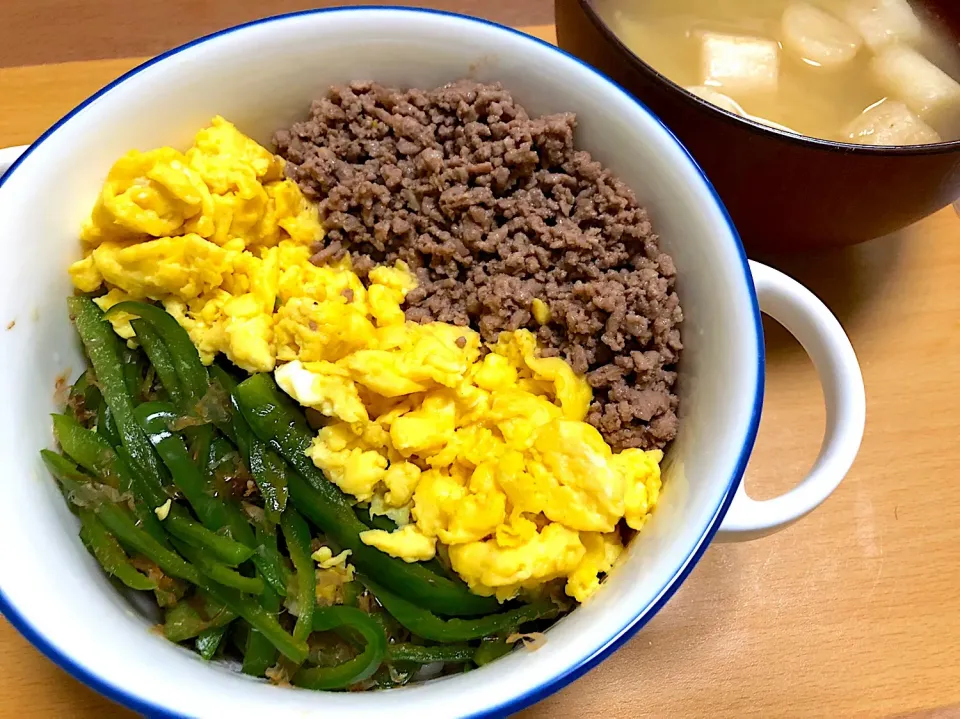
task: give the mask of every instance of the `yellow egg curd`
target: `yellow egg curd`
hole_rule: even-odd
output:
[[[329,418],[307,453],[341,490],[403,525],[395,531],[371,530],[360,535],[365,543],[409,562],[433,559],[438,542],[446,545],[452,567],[474,592],[506,600],[555,579],[565,578],[568,595],[582,602],[598,588],[600,576],[610,570],[623,548],[618,522],[640,530],[659,496],[661,452],[630,449],[614,454],[595,428],[584,421],[591,398],[590,386],[560,358],[538,358],[535,337],[528,331],[505,332],[484,354],[476,331],[442,323],[416,324],[399,318],[386,326],[369,317],[369,327],[348,337],[352,348],[343,342],[331,343],[332,350],[316,361],[293,360],[276,368],[276,382],[303,406],[314,408]]]
[[[292,356],[289,348],[300,339],[315,337],[310,329],[315,316],[367,301],[359,280],[350,273],[357,296],[350,302],[346,276],[336,268],[320,268],[310,265],[311,245],[324,236],[315,205],[306,201],[296,183],[283,177],[284,161],[241,133],[222,117],[215,117],[184,154],[170,147],[143,152],[131,151],[112,166],[89,219],[84,223],[81,234],[85,256],[69,268],[75,287],[85,292],[109,290],[95,301],[105,310],[127,299],[158,301],[185,327],[207,365],[221,352],[241,368],[253,372],[274,370],[279,353]],[[126,315],[111,317],[117,333],[128,340],[135,336]],[[376,292],[389,295],[395,290],[385,289]]]

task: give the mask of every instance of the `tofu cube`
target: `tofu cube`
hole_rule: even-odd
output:
[[[859,33],[870,48],[876,51],[888,45],[898,43],[914,44],[920,41],[923,34],[923,27],[906,0],[849,0],[845,9],[844,16],[847,22]]]
[[[855,144],[893,146],[902,145],[914,145],[936,143],[941,141],[940,135],[902,103],[894,100],[886,100],[869,108],[849,124],[844,131],[845,139]]]
[[[719,90],[728,95],[739,96],[773,93],[777,91],[779,74],[779,44],[773,41],[755,37],[730,35],[710,32],[704,32],[701,37],[701,84]]]
[[[881,51],[871,62],[871,69],[877,83],[890,95],[903,102],[926,122],[939,129],[954,125],[960,113],[960,84],[918,52],[906,46],[890,46]]]

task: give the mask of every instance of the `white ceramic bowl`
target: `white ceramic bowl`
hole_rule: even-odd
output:
[[[831,492],[852,463],[864,427],[864,394],[856,358],[839,325],[813,296],[777,272],[747,263],[736,233],[709,183],[675,137],[643,106],[598,73],[551,46],[514,31],[481,21],[428,11],[356,8],[302,13],[255,22],[198,40],[150,61],[111,84],[60,121],[14,163],[0,185],[0,229],[5,259],[0,268],[0,347],[4,362],[0,382],[0,454],[4,461],[4,500],[0,505],[0,610],[26,637],[68,672],[110,697],[144,714],[242,718],[287,715],[417,716],[503,715],[536,701],[586,672],[636,632],[676,590],[719,528],[743,538],[770,532],[808,513]],[[111,163],[128,149],[184,144],[217,113],[265,144],[275,130],[305,116],[310,103],[332,83],[361,79],[429,88],[465,76],[501,81],[532,113],[575,111],[580,119],[576,141],[625,180],[649,209],[665,249],[675,257],[684,312],[680,434],[665,460],[663,502],[600,593],[549,630],[546,644],[536,652],[519,651],[476,671],[387,692],[321,693],[275,687],[212,665],[151,632],[149,621],[113,589],[77,539],[77,524],[39,460],[37,450],[53,445],[48,413],[56,411],[55,382],[76,375],[84,364],[63,300],[72,291],[65,268],[79,253],[78,230]],[[762,399],[764,360],[759,304],[787,325],[810,351],[820,371],[828,407],[828,433],[814,472],[787,496],[755,503],[738,489],[756,435]]]

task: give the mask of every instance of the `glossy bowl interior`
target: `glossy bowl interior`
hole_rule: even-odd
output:
[[[775,130],[720,109],[672,83],[624,45],[596,11],[594,0],[555,0],[558,45],[610,76],[651,108],[684,143],[712,181],[733,218],[747,251],[753,256],[859,243],[898,230],[944,207],[960,197],[960,140],[924,146],[877,148],[813,139]],[[927,0],[922,9],[960,38],[960,4],[951,0]],[[645,0],[623,0],[639,4]]]
[[[536,39],[482,21],[427,11],[355,8],[303,13],[260,21],[191,43],[139,67],[96,95],[52,128],[0,180],[0,234],[8,250],[0,267],[0,318],[8,330],[0,333],[4,370],[0,378],[0,456],[4,457],[4,502],[0,504],[0,543],[7,548],[0,566],[0,608],[19,630],[65,669],[107,695],[145,714],[222,717],[307,716],[426,716],[503,715],[538,700],[588,670],[642,626],[678,587],[713,536],[739,483],[756,434],[763,382],[762,336],[755,293],[742,249],[725,211],[695,163],[653,114],[589,67]],[[112,162],[129,149],[184,144],[215,114],[222,114],[261,142],[269,143],[273,131],[305,116],[311,102],[331,84],[372,77],[383,83],[430,87],[465,76],[502,81],[532,113],[576,111],[579,115],[578,143],[621,176],[649,208],[666,250],[674,256],[686,319],[683,330],[686,347],[680,371],[681,432],[666,458],[662,504],[600,593],[549,630],[545,646],[535,652],[517,652],[476,671],[387,692],[323,693],[278,688],[201,659],[150,631],[151,620],[114,589],[79,542],[76,523],[36,454],[53,443],[49,414],[57,409],[56,384],[76,376],[84,363],[63,302],[71,290],[66,268],[79,254],[78,231]]]

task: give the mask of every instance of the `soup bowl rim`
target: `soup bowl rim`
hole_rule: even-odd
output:
[[[887,156],[908,156],[949,154],[960,151],[960,139],[917,145],[867,145],[824,139],[778,129],[728,111],[692,93],[657,70],[629,47],[595,9],[595,0],[574,0],[583,10],[587,18],[604,37],[637,70],[675,91],[686,103],[712,114],[726,122],[738,125],[756,134],[767,135],[801,147],[847,154],[852,152],[862,155]]]

